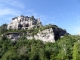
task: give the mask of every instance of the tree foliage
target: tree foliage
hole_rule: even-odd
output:
[[[80,60],[80,36],[76,35],[66,35],[63,37],[59,39],[54,43],[47,42],[43,42],[40,40],[36,40],[34,39],[30,40],[26,39],[26,38],[25,36],[27,32],[32,32],[32,35],[34,35],[39,32],[39,30],[41,31],[48,28],[53,27],[53,28],[57,28],[57,26],[54,26],[54,27],[51,25],[46,26],[41,28],[36,29],[24,30],[6,30],[6,25],[2,25],[1,27],[0,25],[0,34],[3,34],[9,32],[15,32],[24,33],[24,35],[18,40],[14,42],[13,42],[4,36],[2,38],[0,35],[0,60]]]

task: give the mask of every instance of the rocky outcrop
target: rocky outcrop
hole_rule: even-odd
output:
[[[42,40],[44,42],[54,42],[60,38],[60,37],[64,36],[64,34],[68,33],[66,31],[59,28],[48,28],[50,29],[46,29],[37,33],[37,34],[33,36],[27,35],[26,38],[29,39],[33,39],[33,38],[37,40]]]
[[[14,29],[18,30],[21,29],[25,29],[38,28],[42,26],[42,25],[39,18],[37,19],[34,18],[34,16],[30,17],[21,15],[22,16],[20,16],[13,18],[12,17],[12,21],[9,25],[8,23],[7,29],[9,30],[10,29]]]
[[[28,35],[26,37],[27,39],[31,39],[42,40],[44,42],[55,42],[55,40],[53,30],[51,27],[50,29],[46,29],[42,31],[41,31],[35,35],[34,36]]]
[[[34,37],[37,41],[38,39],[43,41],[44,42],[55,42],[55,36],[52,28],[48,28],[50,29],[46,29],[38,33],[36,34],[38,35],[34,35]]]
[[[3,36],[5,36],[12,41],[15,41],[19,39],[22,35],[21,34],[16,32],[14,33],[10,32],[10,33],[3,34]]]
[[[44,42],[54,42],[59,39],[59,38],[65,36],[63,35],[67,33],[64,29],[57,27],[59,26],[48,24],[50,25],[42,26],[42,25],[40,21],[40,19],[35,19],[34,16],[30,17],[26,16],[21,16],[23,15],[13,18],[11,23],[9,25],[8,23],[7,29],[16,29],[18,32],[19,29],[24,30],[25,30],[25,32],[21,32],[22,34],[21,36],[20,33],[8,33],[4,35],[6,36],[10,39],[12,40],[10,41],[15,41],[22,37],[23,36],[24,36],[28,39],[32,39],[41,40]]]
[[[33,39],[38,40],[40,40],[44,42],[53,42],[53,43],[61,37],[65,36],[63,35],[67,33],[65,30],[59,28],[55,28],[51,27],[53,28],[44,29],[43,31],[38,30],[40,31],[35,35],[32,36],[28,31],[28,33],[24,33],[26,34],[25,36],[23,32],[23,34],[17,33],[18,32],[14,33],[9,33],[3,35],[7,36],[10,40],[11,38],[11,41],[15,41],[22,37],[23,35],[29,40]]]

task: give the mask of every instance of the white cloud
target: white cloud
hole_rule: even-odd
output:
[[[10,0],[4,1],[6,0],[0,0],[0,4],[5,5],[7,8],[7,4],[8,5],[19,8],[25,8],[25,6],[23,2],[20,2],[20,0]]]
[[[0,0],[0,19],[1,17],[7,15],[5,16],[10,15],[16,15],[14,16],[22,14],[23,12],[22,13],[21,9],[25,8],[24,4],[23,3],[22,4],[20,0],[10,0],[4,1],[6,0]],[[20,9],[21,10],[19,10],[19,9]]]
[[[17,16],[22,14],[23,12],[18,9],[23,9],[25,7],[23,3],[22,5],[21,1],[20,3],[19,0],[15,1],[17,0],[10,0],[4,1],[6,0],[0,0],[0,25],[2,25],[4,23],[9,23],[13,17]]]
[[[0,9],[0,16],[11,15],[17,15],[21,14],[21,12],[14,9],[6,8],[8,9]]]

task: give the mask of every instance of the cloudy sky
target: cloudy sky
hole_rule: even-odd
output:
[[[0,25],[2,25],[2,24],[11,22],[12,18],[16,17],[17,16],[21,15],[28,16],[26,15],[30,16],[34,15],[36,19],[37,18],[40,18],[43,24],[43,25],[50,24],[54,24],[64,29],[71,34],[76,34],[80,33],[80,0],[0,0]]]

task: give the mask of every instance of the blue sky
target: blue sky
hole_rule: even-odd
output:
[[[0,25],[2,25],[2,24],[11,22],[12,18],[20,15],[28,16],[26,15],[30,16],[34,15],[36,19],[37,18],[41,18],[39,19],[41,20],[43,25],[50,24],[54,24],[64,29],[66,29],[67,32],[71,34],[76,34],[80,33],[80,0],[0,0]]]

